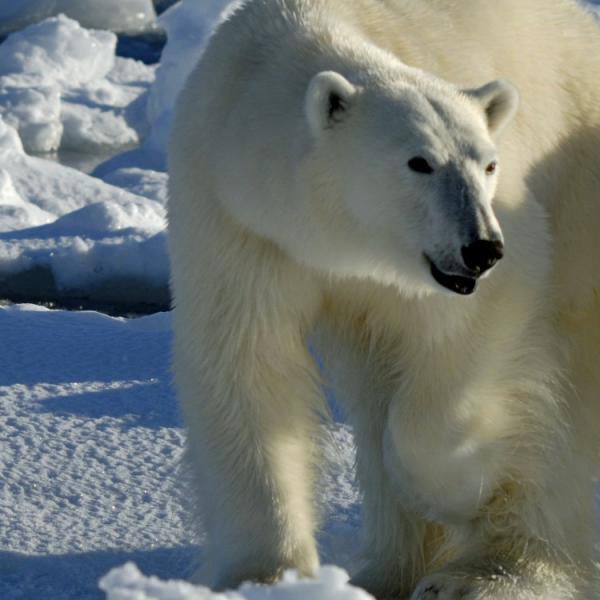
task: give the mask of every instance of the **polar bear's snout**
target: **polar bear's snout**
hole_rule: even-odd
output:
[[[468,245],[462,247],[461,252],[462,257],[465,264],[468,268],[478,275],[482,274],[493,267],[504,255],[504,246],[501,240],[478,239]]]
[[[471,166],[460,172],[454,167],[456,172],[446,178],[447,193],[437,193],[429,203],[429,227],[424,236],[426,240],[424,255],[432,277],[441,286],[455,293],[467,295],[475,291],[478,280],[487,276],[496,264],[504,255],[504,237],[499,223],[492,207],[494,187],[487,188],[476,169]]]
[[[495,266],[495,264],[504,256],[504,245],[501,239],[496,238],[492,239],[476,238],[471,242],[461,247],[462,266],[453,260],[443,260],[436,262],[426,254],[425,256],[430,267],[431,275],[437,283],[455,293],[466,295],[474,293],[478,279]]]

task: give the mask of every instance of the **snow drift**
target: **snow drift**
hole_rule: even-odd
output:
[[[182,581],[162,581],[155,577],[144,577],[133,563],[129,563],[121,567],[113,570],[100,580],[100,587],[107,593],[107,600],[307,600],[372,600],[372,596],[348,583],[349,578],[345,570],[332,566],[322,567],[314,580],[301,578],[293,571],[286,572],[281,581],[271,586],[245,583],[236,592],[215,593],[206,588],[192,585]]]

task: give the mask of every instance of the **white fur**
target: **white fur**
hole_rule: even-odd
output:
[[[310,575],[319,563],[314,539],[313,466],[319,459],[321,380],[307,347],[307,336],[333,341],[325,369],[345,404],[357,438],[359,479],[364,495],[365,564],[354,580],[380,598],[584,600],[593,597],[591,468],[597,453],[600,327],[600,204],[600,32],[590,16],[570,0],[460,0],[251,0],[218,29],[181,97],[170,150],[171,194],[169,212],[175,333],[174,370],[189,435],[188,462],[197,486],[198,509],[207,533],[212,585],[223,588],[245,579],[273,580],[288,566]],[[463,274],[461,249],[474,236],[504,240],[505,256],[469,297],[455,295],[433,281],[427,257],[445,273]],[[406,165],[416,155],[427,160],[433,173],[416,173]],[[498,159],[499,172],[486,174],[485,167]]]

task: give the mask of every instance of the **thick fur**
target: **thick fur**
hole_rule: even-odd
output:
[[[323,349],[326,376],[336,385],[356,434],[358,476],[364,496],[365,565],[353,580],[380,598],[543,600],[587,599],[599,596],[594,590],[592,554],[594,528],[591,474],[596,457],[599,408],[600,290],[600,30],[589,14],[569,0],[251,0],[219,28],[180,98],[170,151],[170,245],[174,299],[174,371],[189,435],[187,458],[196,484],[199,510],[208,538],[211,585],[223,589],[246,579],[272,581],[288,566],[310,575],[318,566],[312,498],[322,410],[321,377],[307,348],[307,338],[333,341],[333,350]],[[435,283],[424,255],[446,271],[460,273],[460,249],[473,233],[504,240],[505,256],[470,296],[456,295]],[[428,157],[433,173],[413,173],[406,164],[414,156]],[[484,174],[491,159],[497,159],[501,173]],[[520,92],[519,111],[513,87],[496,79],[510,80]]]

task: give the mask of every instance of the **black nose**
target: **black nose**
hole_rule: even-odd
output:
[[[503,251],[504,247],[502,242],[497,240],[493,241],[480,239],[466,246],[463,246],[461,251],[464,262],[467,267],[479,275],[488,270],[496,264],[496,262],[502,258],[504,253]]]

